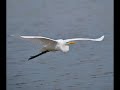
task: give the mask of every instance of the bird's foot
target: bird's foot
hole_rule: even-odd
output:
[[[30,56],[30,59],[29,57],[28,61],[34,58],[34,56]]]

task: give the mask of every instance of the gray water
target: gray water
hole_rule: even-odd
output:
[[[113,0],[7,0],[7,90],[113,90]],[[22,35],[39,35],[55,39],[63,38],[62,39],[81,37],[84,38],[98,38],[105,34],[105,38],[102,42],[82,41],[76,43],[78,44],[70,46],[70,51],[65,54],[61,52],[52,53],[47,53],[32,60],[28,62],[28,58],[32,55],[38,54],[40,52],[41,46],[40,44],[34,44],[28,41],[22,40],[18,38],[10,36],[15,34],[15,36]]]

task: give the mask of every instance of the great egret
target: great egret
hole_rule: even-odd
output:
[[[69,50],[69,45],[71,44],[75,44],[74,40],[75,41],[83,40],[98,41],[102,41],[104,39],[104,35],[102,36],[101,37],[96,39],[84,38],[78,38],[68,39],[62,40],[64,39],[58,39],[56,40],[45,37],[39,36],[19,36],[26,39],[30,39],[31,40],[36,41],[43,44],[42,52],[36,55],[30,57],[28,60],[32,59],[46,53],[52,51],[57,51],[68,52]]]

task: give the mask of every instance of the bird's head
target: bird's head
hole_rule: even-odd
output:
[[[77,42],[69,41],[71,42],[66,42],[67,45],[77,44],[75,43]]]
[[[69,45],[76,44],[76,42],[71,41],[67,42],[62,39],[60,39],[56,41],[59,42],[61,44]]]

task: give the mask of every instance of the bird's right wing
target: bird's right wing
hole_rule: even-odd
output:
[[[44,45],[48,45],[53,44],[51,45],[57,44],[57,41],[56,40],[45,37],[39,36],[20,36],[20,37],[30,40],[34,42],[41,43]]]
[[[67,42],[74,41],[84,40],[97,41],[102,41],[104,39],[104,35],[102,36],[101,37],[96,39],[86,38],[78,38],[68,39],[64,40]]]

